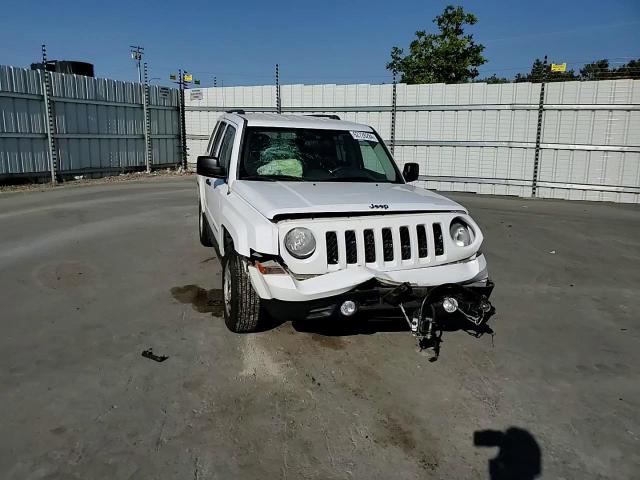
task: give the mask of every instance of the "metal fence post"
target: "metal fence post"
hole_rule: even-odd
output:
[[[46,45],[42,44],[43,79],[44,81],[43,89],[46,119],[45,123],[48,148],[50,173],[52,186],[56,184],[56,176],[58,167],[57,162],[57,152],[54,138],[55,126],[55,121],[53,109],[52,92],[52,88],[50,74],[47,70],[47,66]]]
[[[184,74],[181,68],[179,70],[179,118],[180,140],[180,162],[183,169],[187,170],[187,157],[186,134],[185,107],[185,89]]]
[[[542,132],[544,109],[545,83],[547,79],[547,54],[544,58],[539,100],[538,111],[536,137],[532,183],[532,197],[536,197],[537,193],[537,186],[539,174],[539,168],[540,148]]]
[[[144,82],[142,86],[143,88],[143,103],[144,125],[145,149],[145,164],[147,173],[151,172],[152,155],[151,142],[151,135],[150,126],[151,128],[149,105],[149,99],[150,89],[148,81],[148,66],[146,62],[144,64]]]
[[[280,89],[279,74],[279,65],[277,64],[276,63],[275,68],[276,98],[276,110],[278,114],[282,114],[281,101]]]
[[[395,149],[395,141],[396,123],[397,101],[397,90],[396,73],[397,72],[393,71],[393,76],[392,99],[391,122],[391,131],[390,146],[391,154],[394,155]]]

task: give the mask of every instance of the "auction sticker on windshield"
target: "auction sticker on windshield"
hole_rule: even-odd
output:
[[[356,131],[350,131],[350,133],[355,140],[362,141],[378,142],[377,138],[374,134],[370,132]]]

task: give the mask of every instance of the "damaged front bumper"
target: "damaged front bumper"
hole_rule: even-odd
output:
[[[302,302],[291,302],[274,299],[263,301],[263,305],[272,316],[280,318],[298,318],[315,319],[331,317],[339,314],[341,305],[348,301],[354,302],[357,306],[359,312],[394,308],[402,304],[408,309],[418,310],[423,299],[429,296],[437,303],[441,303],[446,294],[458,299],[460,312],[472,311],[481,307],[480,303],[481,299],[488,299],[494,287],[493,282],[488,279],[465,285],[451,284],[429,287],[409,287],[410,291],[406,293],[400,301],[394,302],[391,298],[398,289],[406,284],[395,286],[385,285],[374,279],[341,294]]]
[[[461,290],[457,293],[460,298],[462,307],[465,303],[466,293],[475,292],[488,298],[494,285],[488,279],[486,260],[481,253],[466,261],[429,267],[382,272],[359,266],[325,274],[303,280],[297,279],[288,273],[264,274],[254,265],[248,265],[249,274],[254,288],[263,301],[263,305],[272,315],[280,317],[319,318],[331,316],[337,313],[340,306],[347,300],[354,302],[359,310],[367,310],[395,306],[402,303],[408,306],[414,304],[418,305],[426,296],[442,290],[444,286],[449,286],[448,291],[459,286]],[[404,293],[402,299],[394,303],[393,291],[397,297],[401,289]],[[410,293],[405,292],[408,286]]]
[[[297,279],[289,273],[264,274],[254,265],[248,264],[248,271],[253,287],[260,298],[264,300],[276,300],[288,302],[306,302],[341,295],[351,291],[373,280],[380,284],[392,287],[407,283],[413,287],[433,287],[446,284],[456,284],[469,285],[484,282],[488,279],[487,265],[484,255],[479,254],[466,261],[428,267],[387,271],[379,271],[363,266],[356,266],[302,280]]]

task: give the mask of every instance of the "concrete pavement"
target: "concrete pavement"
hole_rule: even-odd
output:
[[[220,316],[220,267],[213,250],[200,247],[197,238],[197,210],[194,178],[183,177],[0,195],[0,412],[0,479],[144,479],[309,478],[334,479],[489,478],[489,461],[502,451],[500,459],[525,469],[520,478],[532,478],[539,462],[545,479],[637,478],[640,471],[640,210],[634,206],[450,195],[468,207],[483,229],[490,272],[497,285],[492,299],[498,312],[490,321],[496,335],[476,339],[461,331],[445,333],[440,360],[433,364],[415,350],[415,342],[400,320],[379,320],[361,323],[285,322],[257,335],[230,334]],[[170,358],[161,364],[140,356],[142,350],[149,348]],[[501,448],[473,445],[477,443],[501,444]],[[477,434],[489,428],[503,433]]]

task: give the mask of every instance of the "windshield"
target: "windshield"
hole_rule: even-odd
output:
[[[239,167],[238,179],[272,181],[309,181],[336,182],[341,181],[391,183],[403,183],[397,168],[376,135],[370,132],[310,129],[250,127],[246,130],[243,153]]]

